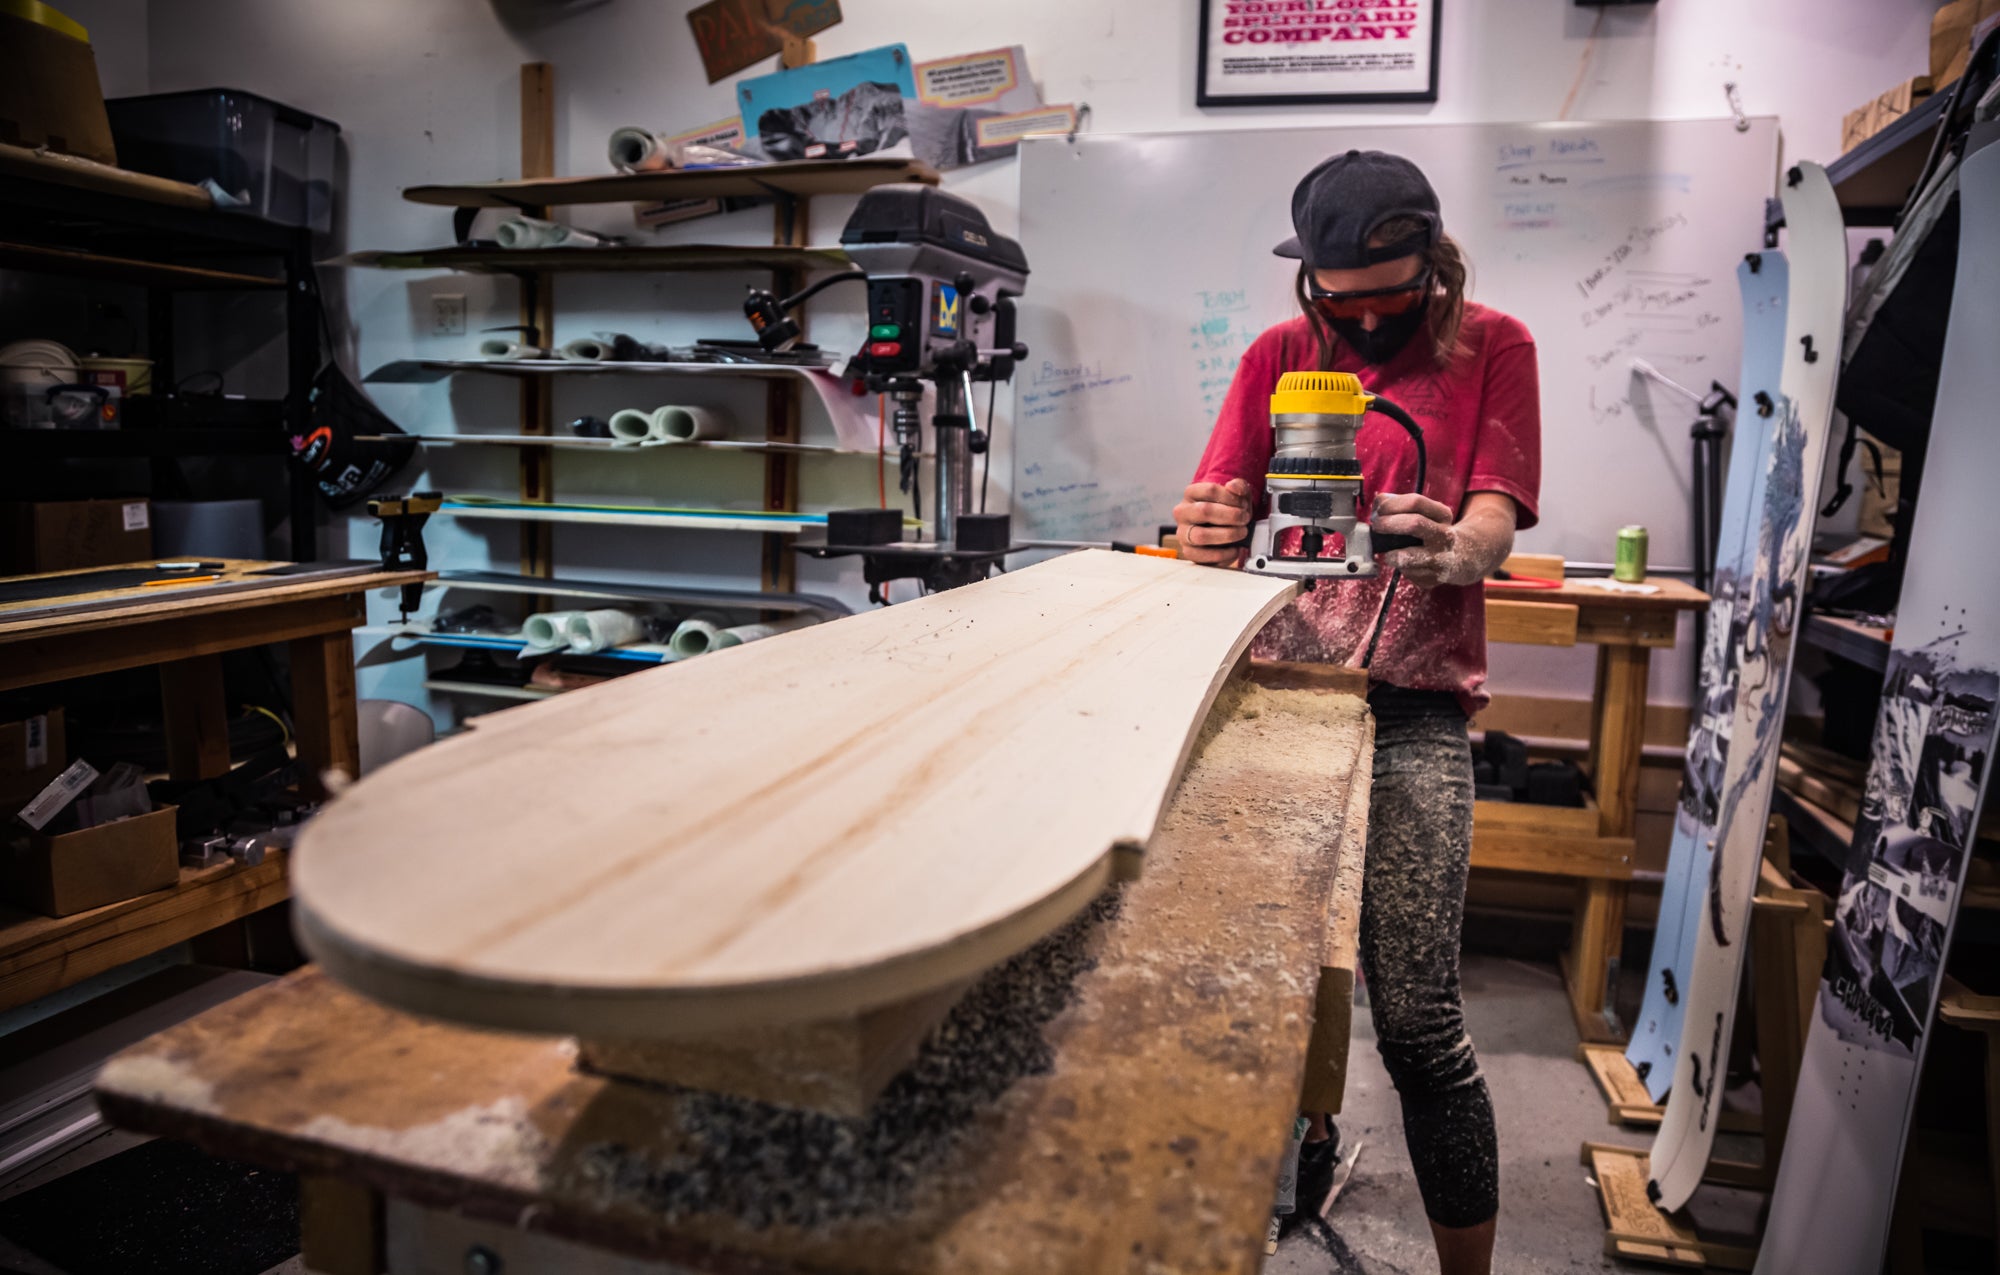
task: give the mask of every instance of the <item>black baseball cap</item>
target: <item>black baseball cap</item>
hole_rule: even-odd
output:
[[[1380,151],[1350,150],[1321,162],[1300,181],[1292,196],[1292,216],[1296,234],[1273,249],[1275,256],[1304,260],[1312,269],[1354,269],[1428,250],[1437,244],[1442,230],[1437,196],[1421,169],[1407,159]],[[1371,248],[1369,238],[1379,225],[1398,216],[1418,217],[1427,223],[1427,229],[1390,244]]]

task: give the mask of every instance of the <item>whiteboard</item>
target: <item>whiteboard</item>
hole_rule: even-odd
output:
[[[1020,225],[1032,274],[1021,307],[1021,334],[1031,353],[1015,377],[1013,511],[1017,536],[1072,540],[1151,538],[1191,477],[1242,352],[1263,329],[1292,315],[1292,263],[1269,254],[1290,233],[1290,194],[1298,179],[1325,155],[1352,148],[1391,150],[1415,160],[1436,185],[1446,230],[1463,244],[1473,266],[1472,297],[1521,318],[1538,341],[1543,411],[1542,524],[1521,537],[1521,547],[1581,561],[1610,561],[1616,528],[1638,522],[1651,530],[1653,563],[1689,565],[1689,402],[1631,374],[1635,355],[1693,390],[1737,383],[1741,329],[1734,266],[1762,242],[1764,199],[1776,190],[1776,121],[1725,119],[1619,123],[1378,126],[1029,139],[1023,145]]]

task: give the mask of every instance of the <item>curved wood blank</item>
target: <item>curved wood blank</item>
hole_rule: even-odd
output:
[[[1075,553],[971,586],[622,678],[486,719],[480,728],[411,755],[357,785],[311,823],[299,842],[293,887],[304,946],[342,981],[403,1009],[497,1027],[643,1039],[702,1034],[726,1027],[831,1017],[906,998],[969,976],[1027,946],[1066,920],[1111,878],[1113,850],[1145,845],[1214,695],[1251,636],[1295,591],[1291,582],[1109,552]]]

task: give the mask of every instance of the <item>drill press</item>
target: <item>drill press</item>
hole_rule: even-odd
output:
[[[753,288],[743,307],[764,349],[777,353],[798,341],[801,329],[789,312],[818,291],[846,280],[864,281],[867,289],[868,339],[847,366],[847,376],[888,397],[901,458],[902,488],[923,516],[916,482],[925,383],[934,393],[935,506],[930,540],[902,542],[899,518],[880,518],[881,510],[837,511],[829,516],[828,542],[800,544],[798,550],[815,557],[861,556],[872,597],[886,581],[915,577],[937,590],[982,579],[1011,547],[1007,517],[973,511],[973,457],[986,451],[987,437],[973,414],[973,383],[1007,381],[1028,349],[1015,338],[1015,300],[1024,288],[1028,267],[1019,243],[994,231],[976,206],[948,192],[915,183],[876,187],[862,196],[841,235],[841,246],[856,268],[820,279],[789,298]]]
[[[1375,535],[1360,515],[1365,492],[1354,442],[1368,411],[1380,412],[1403,427],[1415,442],[1418,460],[1415,490],[1422,491],[1428,465],[1421,427],[1396,404],[1364,391],[1356,375],[1336,372],[1293,372],[1282,375],[1270,402],[1275,447],[1265,475],[1271,513],[1252,528],[1246,570],[1302,580],[1308,590],[1321,578],[1368,578],[1378,575],[1377,553],[1421,544],[1415,536],[1386,533]],[[1297,552],[1280,550],[1283,534],[1294,527],[1302,529]],[[1340,556],[1322,557],[1329,533],[1340,537]]]

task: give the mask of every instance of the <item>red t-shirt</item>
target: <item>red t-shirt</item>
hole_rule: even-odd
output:
[[[1466,351],[1447,368],[1437,368],[1422,330],[1390,362],[1368,365],[1342,342],[1332,370],[1356,373],[1366,389],[1403,407],[1424,430],[1429,470],[1423,493],[1461,514],[1468,492],[1495,490],[1515,500],[1520,529],[1536,524],[1541,464],[1538,376],[1533,338],[1517,319],[1468,301],[1460,336]],[[1409,689],[1452,691],[1470,715],[1487,704],[1484,612],[1481,586],[1441,586],[1425,591],[1406,581],[1398,585],[1370,671],[1371,680]],[[1316,349],[1306,319],[1302,315],[1263,332],[1242,358],[1197,472],[1195,481],[1247,480],[1261,518],[1266,513],[1262,478],[1274,447],[1268,402],[1283,372],[1317,370]],[[1272,620],[1253,644],[1253,654],[1266,658],[1342,664],[1367,639],[1391,574],[1386,567],[1374,580],[1323,580]],[[1364,483],[1362,511],[1379,492],[1408,493],[1415,481],[1416,449],[1399,424],[1372,412],[1356,438]]]

